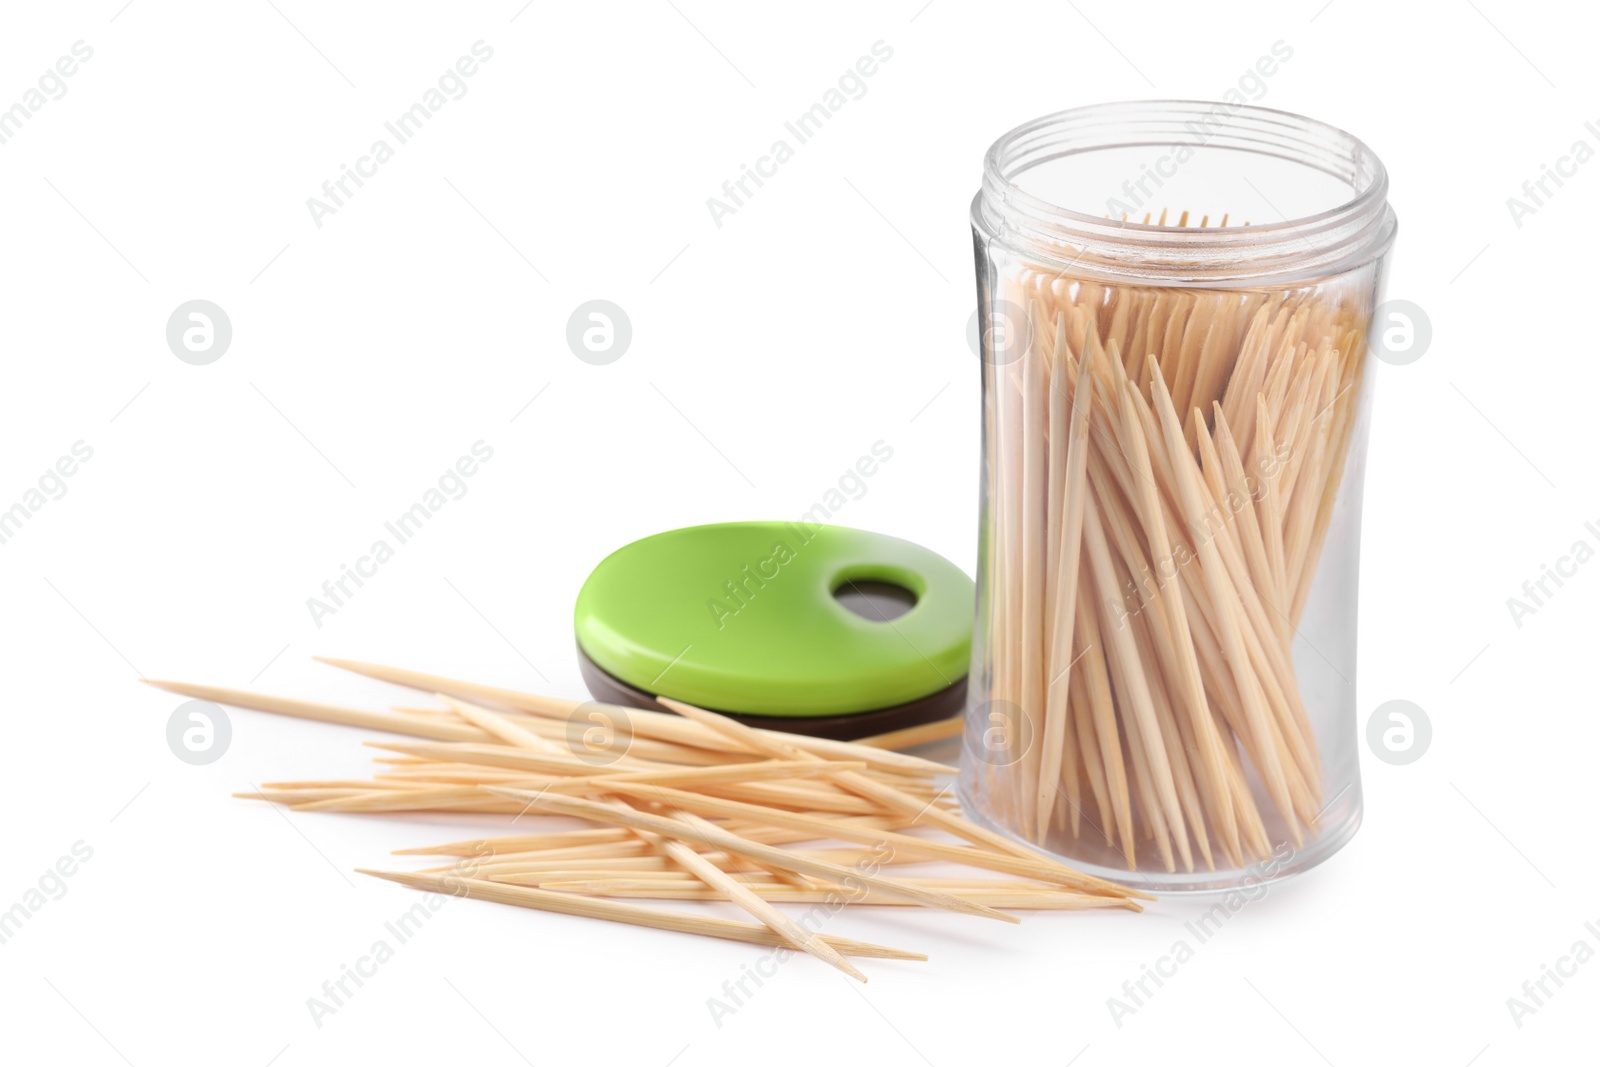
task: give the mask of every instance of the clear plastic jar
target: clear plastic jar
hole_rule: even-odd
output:
[[[1097,874],[1164,890],[1216,890],[1281,878],[1319,863],[1352,836],[1362,816],[1354,706],[1360,505],[1371,378],[1367,338],[1396,227],[1383,166],[1367,146],[1340,130],[1296,115],[1248,106],[1162,101],[1088,107],[1054,114],[1010,131],[990,149],[973,209],[982,343],[984,443],[978,606],[961,781],[964,806],[978,820]]]

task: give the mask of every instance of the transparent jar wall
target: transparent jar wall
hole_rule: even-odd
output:
[[[1281,878],[1319,862],[1355,833],[1361,814],[1354,699],[1360,507],[1371,374],[1366,342],[1394,223],[1380,199],[1386,232],[1374,255],[1344,255],[1341,271],[1306,270],[1306,261],[1343,254],[1313,232],[1299,253],[1282,238],[1197,231],[1203,245],[1189,271],[1181,228],[1135,225],[1073,241],[1076,220],[1018,235],[987,186],[975,215],[983,355],[984,454],[978,601],[961,784],[965,809],[982,822],[1097,874],[1148,888],[1214,890]],[[1246,154],[1196,169],[1208,197],[1227,185],[1217,175],[1244,172],[1257,194],[1315,207],[1324,190],[1300,194],[1281,157],[1256,174]],[[1265,246],[1283,262],[1230,271]],[[1150,252],[1133,243],[1154,232]]]

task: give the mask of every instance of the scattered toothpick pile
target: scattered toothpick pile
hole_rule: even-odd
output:
[[[1226,290],[1099,284],[1015,264],[996,282],[995,299],[1018,321],[1003,324],[1022,355],[1008,362],[1003,350],[986,365],[986,455],[991,499],[985,517],[987,606],[973,682],[980,710],[970,728],[984,732],[974,794],[993,820],[1064,855],[1121,854],[1130,870],[1143,863],[1194,871],[1196,850],[1207,868],[1266,858],[1274,842],[1316,834],[1322,773],[1317,741],[1296,680],[1291,648],[1330,523],[1356,422],[1371,296],[1359,277],[1288,289]],[[1099,820],[1083,831],[1085,799]]]
[[[773,905],[806,904],[812,923],[849,904],[914,905],[1015,922],[1003,909],[1139,908],[1137,892],[1076,871],[963,819],[936,778],[955,769],[890,749],[952,733],[946,722],[852,743],[754,729],[712,712],[665,699],[662,713],[545,697],[384,666],[326,659],[332,665],[439,696],[443,707],[371,711],[178,682],[148,683],[187,697],[420,738],[412,741],[374,741],[382,768],[370,781],[271,781],[245,795],[305,811],[361,813],[434,812],[570,816],[595,824],[595,828],[521,833],[405,850],[405,854],[451,858],[451,863],[417,872],[362,872],[415,888],[543,910],[805,951],[865,982],[847,956],[925,960],[923,955],[816,932]],[[625,898],[735,902],[758,923],[634,904]],[[1005,877],[949,878],[888,876],[883,868],[930,862],[955,863]],[[910,832],[915,828],[942,831],[944,839]]]

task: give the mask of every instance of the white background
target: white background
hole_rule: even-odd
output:
[[[615,1064],[1200,1062],[1505,1064],[1590,1061],[1600,962],[1586,965],[1518,1028],[1505,1001],[1593,932],[1594,661],[1600,563],[1586,565],[1518,628],[1505,603],[1600,521],[1594,470],[1593,248],[1600,235],[1600,164],[1586,165],[1518,228],[1505,201],[1581,138],[1598,147],[1593,14],[1577,4],[1306,2],[806,5],[785,13],[708,0],[430,5],[103,0],[6,10],[0,30],[0,108],[13,104],[79,39],[94,55],[0,150],[1,508],[16,502],[80,439],[94,455],[0,552],[0,637],[8,685],[0,910],[18,901],[79,840],[94,854],[0,951],[5,1060],[148,1065],[454,1061]],[[970,569],[975,558],[979,377],[963,334],[974,304],[967,210],[987,144],[1012,125],[1060,107],[1124,98],[1221,96],[1279,39],[1293,48],[1259,102],[1327,120],[1363,136],[1387,163],[1401,226],[1389,289],[1432,316],[1433,348],[1414,365],[1379,367],[1364,532],[1359,721],[1387,699],[1415,700],[1433,719],[1433,747],[1410,767],[1364,758],[1367,824],[1340,855],[1244,910],[1119,1028],[1106,1001],[1167,951],[1203,905],[1165,900],[1143,915],[1029,914],[1021,927],[883,908],[842,914],[832,932],[927,950],[928,964],[869,963],[866,988],[802,958],[718,1027],[705,1003],[760,953],[740,946],[456,900],[319,1029],[305,1005],[417,898],[350,872],[398,848],[467,836],[461,821],[293,815],[228,796],[261,780],[362,774],[364,733],[236,710],[227,755],[197,769],[168,751],[164,726],[179,700],[134,684],[142,673],[383,706],[406,695],[311,663],[313,653],[368,658],[579,697],[569,611],[587,569],[622,542],[691,522],[798,516],[880,439],[895,453],[837,521],[915,539]],[[305,603],[480,439],[495,455],[427,528],[319,629]],[[705,204],[881,39],[894,54],[812,142],[719,228]],[[480,39],[494,58],[320,229],[305,204]],[[609,367],[580,363],[563,339],[571,310],[593,297],[615,301],[632,317],[632,347]],[[202,297],[231,316],[232,347],[209,367],[180,363],[163,337],[172,309]]]

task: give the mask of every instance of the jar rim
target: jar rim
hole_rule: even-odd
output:
[[[982,188],[973,202],[972,221],[981,237],[1088,275],[1156,280],[1175,285],[1212,285],[1232,281],[1283,283],[1341,273],[1380,257],[1392,242],[1397,221],[1387,202],[1388,173],[1368,145],[1340,128],[1296,114],[1255,105],[1186,100],[1149,100],[1098,104],[1059,111],[1019,125],[996,140],[985,155]],[[1319,171],[1349,185],[1353,193],[1340,204],[1314,213],[1259,224],[1209,227],[1167,226],[1099,216],[1049,201],[1027,191],[1015,180],[1032,168],[1073,154],[1143,145],[1228,148],[1275,157]]]

